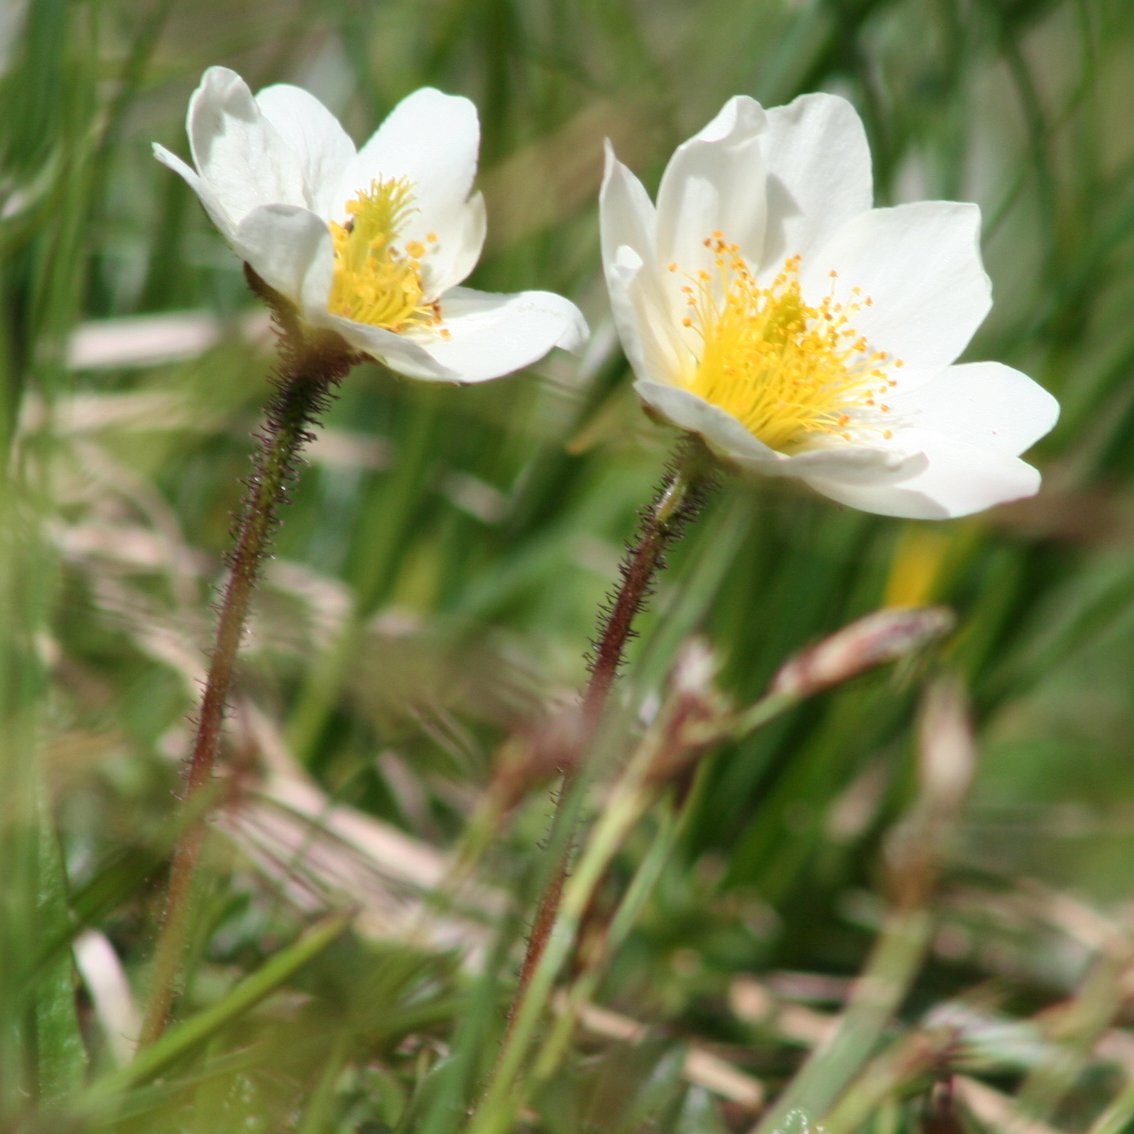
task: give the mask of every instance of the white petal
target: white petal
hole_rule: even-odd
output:
[[[255,210],[247,216],[238,229],[233,243],[238,253],[268,285],[304,309],[304,316],[310,320],[313,312],[325,313],[329,294],[333,257],[331,237],[325,222],[309,210],[286,205],[270,205]]]
[[[575,351],[582,347],[588,335],[587,323],[575,305],[559,295],[538,290],[506,295],[457,288],[447,293],[442,302],[442,329],[447,330],[450,336],[419,340],[435,361],[458,375],[462,382],[485,381],[523,368],[543,357],[554,347]]]
[[[197,172],[187,165],[183,160],[160,145],[155,143],[152,148],[156,159],[181,176],[194,191],[211,219],[227,240],[231,243],[235,236],[236,226],[210,185],[201,179]]]
[[[788,105],[767,110],[767,128],[760,141],[768,174],[767,203],[767,229],[761,267],[777,269],[789,255],[807,254],[848,219],[871,208],[873,198],[871,156],[862,123],[855,109],[846,100],[826,93],[801,96]]]
[[[875,485],[903,482],[926,466],[928,460],[923,452],[893,443],[875,445],[847,444],[840,443],[808,450],[782,458],[778,475],[803,478],[822,477],[852,484]]]
[[[403,99],[359,152],[357,168],[373,177],[405,176],[416,182],[435,185],[463,202],[469,195],[476,173],[479,144],[479,123],[474,105],[464,97],[447,95],[433,88],[422,88]]]
[[[627,356],[638,375],[663,380],[677,370],[678,360],[685,355],[668,278],[659,261],[655,240],[656,217],[654,207],[639,180],[615,157],[613,149],[607,141],[604,176],[600,196],[600,231],[603,262],[615,320]]]
[[[657,197],[657,255],[660,263],[677,262],[683,271],[696,272],[712,255],[702,244],[718,229],[728,241],[738,244],[748,260],[755,263],[764,243],[765,209],[765,167],[760,136],[765,126],[765,114],[760,105],[750,98],[738,95],[729,100],[715,118],[697,134],[677,148],[662,177]]]
[[[1040,487],[1040,475],[1034,468],[1014,456],[991,448],[965,444],[937,434],[909,431],[902,436],[905,442],[918,444],[924,453],[927,462],[923,470],[896,484],[858,485],[831,479],[807,478],[807,482],[818,492],[849,506],[878,514],[917,519],[945,519],[967,515],[1004,502],[1034,495]]]
[[[190,100],[187,125],[194,162],[203,180],[209,184],[216,202],[228,219],[228,228],[235,228],[255,207],[274,203],[307,206],[302,173],[293,153],[260,110],[243,80],[227,68],[209,67]]]
[[[442,308],[443,324],[450,336],[447,340],[435,334],[405,335],[332,317],[329,323],[352,345],[405,375],[419,379],[469,383],[490,380],[531,364],[556,346],[572,351],[581,348],[588,331],[580,312],[563,297],[542,291],[499,296],[458,287],[446,295]]]
[[[480,256],[486,234],[486,214],[483,196],[478,191],[470,198],[444,230],[444,236],[432,231],[425,222],[429,219],[422,215],[415,214],[403,235],[403,241],[415,239],[425,245],[427,252],[422,262],[422,281],[427,303],[436,300],[445,292],[464,281],[474,268]],[[429,239],[430,235],[438,237],[434,242]]]
[[[477,231],[479,207],[467,201],[476,173],[480,129],[474,105],[463,97],[446,95],[432,88],[423,88],[401,100],[343,173],[337,193],[339,211],[361,189],[369,188],[372,181],[406,177],[413,183],[415,212],[409,219],[401,240],[423,240],[431,233],[439,238],[433,257],[437,278],[451,279],[467,259],[470,236]]]
[[[642,378],[671,383],[680,381],[683,361],[689,358],[677,332],[678,323],[659,287],[652,264],[645,264],[629,246],[618,248],[614,262],[607,265],[606,275],[611,309],[624,351],[633,371]]]
[[[803,264],[801,278],[805,296],[814,304],[832,290],[831,269],[838,272],[834,293],[848,303],[853,301],[850,288],[857,286],[873,301],[852,316],[850,325],[867,337],[873,348],[889,352],[914,368],[942,369],[956,359],[986,315],[991,305],[990,283],[982,267],[979,248],[980,211],[976,205],[947,202],[923,202],[870,211],[849,220]]]
[[[604,149],[605,157],[604,174],[599,196],[600,216],[600,241],[604,265],[613,263],[620,246],[629,246],[643,262],[653,264],[658,262],[655,234],[656,226],[656,211],[639,179],[623,164],[617,160],[610,141],[606,140]]]
[[[341,174],[355,156],[355,147],[335,116],[316,98],[303,89],[291,85],[281,84],[262,89],[256,96],[255,100],[265,118],[290,149],[299,168],[306,191],[306,205],[322,217],[330,218],[334,209],[336,214],[342,203],[334,200]]]
[[[836,477],[849,483],[886,483],[908,477],[925,465],[922,453],[893,446],[843,445],[788,455],[773,450],[760,441],[731,415],[690,391],[649,381],[638,381],[634,388],[647,405],[678,427],[701,436],[715,452],[745,469],[766,476],[810,478],[816,476]]]
[[[426,380],[456,383],[464,380],[463,375],[447,368],[432,357],[428,348],[431,344],[385,329],[351,321],[338,316],[325,315],[320,324],[336,331],[355,349],[385,364],[389,369],[409,377]]]
[[[896,392],[892,402],[895,414],[911,426],[931,430],[970,444],[985,445],[1013,456],[1023,452],[1053,428],[1059,416],[1059,405],[1055,398],[1025,374],[997,362],[980,362],[949,367],[934,380],[906,394]]]
[[[635,383],[635,391],[646,405],[679,428],[702,437],[716,452],[734,460],[774,465],[781,456],[761,442],[731,415],[688,390],[669,384],[643,379]]]

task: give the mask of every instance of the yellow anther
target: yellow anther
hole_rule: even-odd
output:
[[[330,223],[335,264],[328,309],[356,322],[398,331],[435,324],[440,319],[434,305],[426,302],[420,264],[428,249],[419,241],[411,240],[401,249],[396,241],[413,209],[413,190],[410,182],[404,178],[385,181],[377,180],[345,205],[346,223]],[[427,241],[436,242],[436,235],[428,234]]]
[[[718,260],[715,274],[699,269],[681,289],[692,312],[681,320],[683,327],[693,328],[700,341],[692,348],[685,382],[691,391],[735,417],[757,438],[779,452],[794,452],[806,446],[810,437],[826,434],[850,440],[866,431],[888,439],[891,431],[882,429],[876,414],[890,412],[890,406],[877,406],[876,392],[889,390],[897,383],[887,369],[896,362],[886,352],[871,349],[868,339],[850,325],[850,320],[871,302],[855,289],[849,302],[837,303],[832,292],[814,305],[804,299],[800,282],[801,255],[792,255],[769,285],[761,287],[747,264],[718,232],[704,242],[709,249],[727,251],[729,258]],[[834,281],[839,275],[832,269],[827,275]]]

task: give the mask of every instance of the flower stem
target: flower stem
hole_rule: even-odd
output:
[[[699,511],[712,476],[706,452],[698,440],[690,439],[676,456],[652,505],[643,513],[637,536],[621,565],[621,584],[613,593],[600,621],[601,631],[595,646],[590,677],[582,698],[579,755],[585,752],[596,736],[629,639],[633,636],[633,622],[651,593],[656,572],[664,566],[664,552],[679,537],[686,522]],[[568,802],[580,763],[576,758],[568,762],[561,776],[548,842],[557,857],[539,902],[510,1010],[502,1057],[513,1039],[516,1023],[557,921],[571,854],[571,833],[575,812]]]
[[[603,630],[597,645],[589,681],[583,698],[583,717],[588,733],[593,733],[600,720],[611,688],[621,665],[624,648],[632,633],[633,620],[651,593],[654,574],[663,564],[664,551],[679,535],[684,524],[700,507],[706,480],[702,454],[697,443],[690,442],[687,452],[675,461],[651,507],[642,518],[637,539],[621,566],[622,581],[603,619]]]
[[[184,819],[174,852],[164,911],[155,951],[149,1003],[139,1042],[140,1049],[152,1044],[164,1031],[177,990],[190,919],[194,882],[205,830],[205,820],[238,648],[242,639],[252,598],[272,536],[279,522],[279,506],[287,500],[288,488],[297,476],[299,452],[314,437],[309,428],[328,404],[332,390],[358,360],[335,335],[305,335],[280,305],[273,304],[280,332],[281,359],[273,379],[274,390],[266,408],[265,424],[258,435],[259,447],[236,528],[236,545],[228,558],[229,576],[224,590],[214,646],[198,718],[194,747],[183,768],[182,808]]]

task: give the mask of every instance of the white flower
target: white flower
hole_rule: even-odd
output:
[[[1017,456],[1053,427],[1059,413],[1056,400],[1024,374],[995,362],[952,365],[990,309],[990,285],[980,262],[978,206],[943,201],[873,209],[870,154],[860,119],[846,100],[818,93],[769,111],[747,97],[733,97],[707,126],[676,150],[662,178],[655,207],[639,181],[609,150],[600,201],[603,261],[616,325],[637,379],[635,389],[649,410],[705,440],[716,453],[739,466],[769,475],[798,477],[827,497],[866,511],[913,518],[955,517],[1037,492],[1040,475]]]
[[[336,330],[351,347],[415,378],[477,383],[522,368],[557,346],[577,350],[587,335],[586,323],[574,305],[558,295],[535,291],[502,296],[459,287],[478,259],[486,232],[482,195],[470,194],[477,167],[480,124],[471,102],[424,87],[403,100],[359,152],[333,115],[309,93],[290,85],[269,86],[254,97],[242,79],[229,69],[214,67],[206,71],[188,106],[187,127],[195,169],[157,144],[154,156],[185,179],[234,250],[268,285],[293,303],[308,326]]]

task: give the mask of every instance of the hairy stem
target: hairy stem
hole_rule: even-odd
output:
[[[664,566],[664,552],[680,535],[685,523],[699,510],[711,477],[707,455],[698,441],[689,440],[673,462],[652,505],[643,513],[638,533],[621,566],[621,580],[600,620],[600,635],[596,641],[590,678],[582,698],[579,756],[583,755],[598,733],[610,693],[623,660],[625,646],[633,635],[633,621],[650,596],[657,571]],[[509,1047],[518,1018],[557,921],[570,859],[573,812],[567,803],[579,764],[578,759],[570,761],[563,771],[548,842],[558,856],[538,905],[508,1019],[505,1048]]]
[[[258,436],[259,448],[236,526],[236,546],[228,558],[229,576],[224,590],[214,646],[198,718],[194,745],[183,771],[182,811],[185,818],[174,852],[164,912],[155,951],[150,998],[139,1042],[141,1048],[153,1043],[164,1031],[177,990],[190,919],[194,882],[205,830],[205,820],[237,654],[247,621],[251,600],[290,485],[296,479],[300,450],[314,437],[309,428],[329,401],[332,390],[357,360],[336,336],[304,336],[280,305],[273,304],[281,333],[281,359],[273,380],[274,390],[266,408],[265,424]]]

